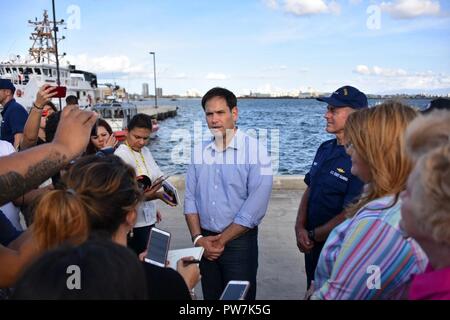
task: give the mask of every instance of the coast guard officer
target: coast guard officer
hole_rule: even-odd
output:
[[[2,117],[0,139],[7,141],[13,145],[15,149],[17,149],[22,138],[25,124],[28,117],[28,113],[24,107],[15,101],[14,96],[16,88],[10,80],[4,79],[0,79],[0,103],[4,109],[1,112]]]
[[[351,174],[351,159],[347,154],[345,150],[344,128],[348,115],[356,110],[368,107],[368,101],[366,95],[355,88],[350,86],[345,86],[338,89],[329,97],[318,98],[317,100],[328,103],[325,118],[327,122],[326,131],[337,137],[321,144],[316,154],[310,170],[306,175],[304,181],[308,186],[303,195],[299,206],[295,228],[298,249],[305,254],[305,267],[307,275],[307,286],[309,290],[322,248],[331,230],[345,219],[345,206],[359,196],[362,190],[363,182]]]

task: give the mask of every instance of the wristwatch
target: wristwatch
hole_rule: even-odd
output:
[[[315,229],[311,229],[313,230],[309,230],[308,233],[308,237],[311,241],[315,242],[316,241],[315,238]]]

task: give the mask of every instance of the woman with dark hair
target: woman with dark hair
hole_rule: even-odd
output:
[[[89,240],[78,246],[66,245],[50,251],[41,256],[24,274],[15,287],[12,298],[17,300],[21,299],[28,300],[105,300],[143,300],[148,298],[147,284],[144,271],[133,253],[122,246],[108,240],[100,238]]]
[[[34,223],[32,227],[32,235],[38,250],[43,251],[54,248],[66,242],[77,245],[82,243],[93,234],[101,235],[123,246],[127,246],[127,235],[132,230],[137,218],[137,208],[143,197],[136,181],[134,169],[122,161],[118,156],[85,156],[76,161],[62,178],[65,189],[51,191],[44,195],[36,207]],[[169,268],[162,268],[143,262],[144,269],[149,283],[148,287],[150,299],[190,299],[189,289],[193,289],[199,280],[199,272],[198,265],[191,264],[186,266],[180,260],[176,267],[179,273]]]
[[[109,124],[103,119],[99,118],[97,124],[97,130],[92,132],[90,140],[88,145],[86,149],[86,155],[94,154],[100,150],[111,149],[109,153],[113,153],[118,141],[117,141]]]
[[[36,99],[31,109],[23,130],[23,136],[20,145],[20,150],[24,150],[33,146],[42,144],[47,142],[45,131],[46,123],[49,116],[57,111],[56,106],[49,100],[56,94],[51,86],[43,85],[37,94]]]

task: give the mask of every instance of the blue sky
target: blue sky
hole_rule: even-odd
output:
[[[126,87],[128,91],[140,93],[144,81],[153,89],[153,61],[149,51],[155,51],[158,87],[162,87],[165,94],[185,94],[189,91],[202,94],[214,86],[224,86],[239,94],[252,92],[282,93],[313,90],[326,93],[346,84],[354,85],[369,93],[404,92],[450,92],[450,1],[426,0],[389,0],[381,1],[359,0],[214,0],[127,0],[69,0],[56,0],[58,18],[67,20],[69,28],[63,32],[67,39],[60,43],[60,50],[67,53],[69,61],[78,67],[97,73],[101,82],[115,82]],[[32,28],[27,25],[28,19],[41,16],[43,8],[51,11],[51,0],[18,0],[2,3],[2,11],[11,13],[2,15],[2,40],[0,44],[0,58],[6,59],[13,54],[25,54],[31,43],[28,38]]]

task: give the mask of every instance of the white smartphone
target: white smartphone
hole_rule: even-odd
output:
[[[248,281],[240,281],[233,280],[229,281],[222,294],[220,298],[220,300],[244,300],[250,286],[250,282]]]
[[[169,248],[171,235],[169,232],[153,227],[150,232],[148,244],[147,249],[147,254],[144,260],[149,263],[162,267],[165,267],[167,259]]]

